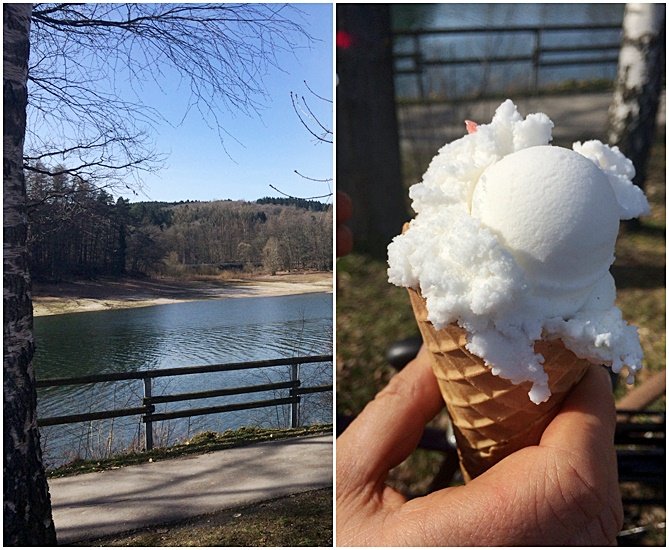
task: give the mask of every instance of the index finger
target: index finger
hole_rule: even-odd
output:
[[[594,449],[600,447],[603,442],[613,442],[616,423],[616,416],[615,405],[609,373],[602,367],[592,365],[588,370],[579,384],[577,384],[565,401],[559,413],[546,429],[542,437],[540,445],[571,450],[586,449]]]

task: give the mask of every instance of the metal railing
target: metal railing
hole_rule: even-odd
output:
[[[64,378],[37,379],[36,386],[40,388],[135,380],[143,380],[144,392],[141,407],[137,407],[97,411],[85,413],[38,418],[38,426],[42,427],[140,415],[145,425],[145,448],[150,451],[153,447],[153,423],[165,420],[285,405],[290,405],[290,427],[295,428],[300,425],[300,404],[302,395],[333,391],[332,384],[302,387],[300,377],[300,365],[332,362],[333,355],[317,355],[223,364],[161,369],[146,371],[112,373]],[[255,385],[167,395],[153,395],[153,383],[154,378],[267,368],[290,365],[290,377],[288,381]],[[156,404],[161,404],[288,389],[288,397],[241,402],[229,404],[156,413]]]
[[[393,39],[408,38],[411,45],[411,52],[397,52],[393,55],[396,75],[415,75],[420,97],[426,97],[422,76],[431,68],[464,65],[504,64],[524,62],[532,65],[532,91],[536,93],[539,87],[539,75],[542,68],[565,66],[588,65],[616,65],[618,61],[618,51],[620,47],[620,41],[578,45],[562,44],[545,47],[545,38],[547,34],[583,32],[621,31],[621,24],[591,24],[587,25],[527,25],[507,27],[480,27],[397,30],[393,32]],[[423,39],[437,36],[474,35],[524,34],[533,36],[531,51],[526,54],[517,54],[501,55],[496,51],[482,56],[444,57],[426,56],[423,47]],[[560,56],[560,54],[577,54],[586,53],[586,57]]]

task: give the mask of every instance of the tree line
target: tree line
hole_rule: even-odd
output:
[[[33,171],[26,174],[28,202],[28,247],[31,272],[36,280],[60,280],[79,277],[138,275],[173,275],[214,274],[226,270],[272,273],[294,270],[332,270],[332,205],[299,199],[265,197],[255,202],[225,200],[208,202],[131,202],[123,198],[116,199],[107,191],[66,173],[54,175]]]
[[[255,201],[259,204],[275,204],[287,206],[296,206],[300,208],[317,212],[321,212],[326,211],[330,208],[330,204],[323,203],[315,200],[292,197],[264,197]]]

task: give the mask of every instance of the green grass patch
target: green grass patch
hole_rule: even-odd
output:
[[[79,460],[48,471],[47,476],[54,478],[107,470],[140,463],[170,459],[192,454],[199,454],[266,441],[272,441],[302,436],[332,433],[332,424],[302,427],[291,429],[269,429],[253,427],[245,427],[220,433],[207,431],[198,434],[182,443],[167,447],[156,448],[150,451],[122,453],[110,458],[99,460]]]

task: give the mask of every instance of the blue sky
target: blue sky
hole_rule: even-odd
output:
[[[318,95],[331,100],[333,95],[332,4],[298,4],[298,8],[304,13],[303,27],[317,41],[296,51],[294,55],[283,55],[278,59],[283,71],[271,70],[265,81],[269,97],[258,115],[225,112],[222,122],[225,131],[231,135],[222,144],[217,130],[209,126],[195,109],[179,126],[165,124],[156,126],[154,135],[156,150],[167,155],[163,168],[157,173],[143,175],[142,189],[138,195],[126,194],[131,201],[146,200],[166,201],[231,199],[252,201],[265,196],[283,196],[269,186],[271,184],[285,194],[301,197],[324,195],[332,191],[332,184],[309,181],[293,171],[315,179],[331,178],[333,169],[333,145],[317,141],[302,125],[293,108],[290,95],[291,91],[304,97],[318,119],[329,129],[333,128],[332,103],[323,101],[312,95],[304,82]],[[185,112],[179,107],[178,81],[175,74],[174,88],[153,94],[155,100],[146,102],[169,116],[171,122],[177,123]]]

